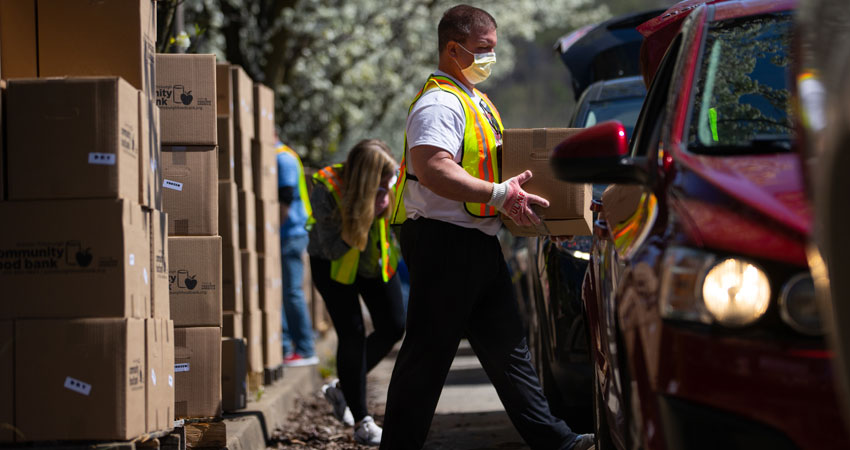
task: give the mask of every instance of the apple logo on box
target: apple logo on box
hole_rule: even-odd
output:
[[[184,282],[186,286],[189,290],[193,290],[196,286],[197,284],[197,280],[195,280],[195,276],[194,275],[190,277],[187,277],[184,281]]]
[[[90,252],[90,248],[86,248],[88,249],[77,251],[75,257],[77,262],[80,267],[88,267],[92,261],[93,257]]]
[[[191,95],[192,91],[185,92],[185,90],[181,95],[181,102],[185,105],[187,106],[191,104],[193,100],[193,96]]]

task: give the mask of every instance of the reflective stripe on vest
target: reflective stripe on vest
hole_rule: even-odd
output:
[[[441,89],[454,95],[459,99],[464,110],[465,118],[464,136],[461,152],[461,165],[467,173],[480,179],[496,183],[501,181],[500,176],[498,158],[499,147],[493,126],[481,110],[473,102],[470,96],[452,80],[446,77],[432,75],[414,99],[409,108],[408,114],[424,93],[432,89]],[[399,179],[395,187],[395,202],[392,217],[392,224],[402,224],[406,218],[406,210],[404,206],[404,188],[408,180],[413,179],[407,173],[407,139],[405,131],[405,150],[399,170]],[[498,215],[496,208],[482,203],[465,202],[464,211],[478,218],[493,217]],[[500,134],[504,130],[498,111],[486,95],[475,89],[476,93],[488,107],[492,113]]]
[[[284,144],[277,148],[277,153],[287,153],[294,157],[298,164],[299,170],[298,185],[299,193],[306,215],[308,218],[312,217],[312,208],[309,199],[309,195],[307,187],[304,168],[301,160],[297,153],[288,146]]]
[[[382,281],[387,282],[392,278],[397,268],[399,250],[392,236],[389,226],[389,221],[382,217],[373,222],[370,232],[370,239],[372,243],[379,242]],[[331,278],[339,283],[349,285],[355,281],[361,252],[356,248],[352,247],[341,257],[331,262]],[[338,164],[324,168],[312,176],[314,180],[323,184],[332,194],[339,208],[341,208],[341,191],[343,187],[342,179],[340,175],[343,165]]]

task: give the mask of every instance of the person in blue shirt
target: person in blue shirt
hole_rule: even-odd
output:
[[[318,364],[318,358],[315,353],[313,329],[303,290],[303,277],[304,273],[303,256],[309,240],[305,226],[311,211],[303,166],[298,155],[288,146],[278,142],[277,151],[278,177],[280,209],[283,294],[283,308],[282,312],[284,365],[292,367]]]

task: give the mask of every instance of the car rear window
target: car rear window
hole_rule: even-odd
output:
[[[716,22],[712,24],[707,35],[699,76],[696,80],[694,102],[689,132],[689,146],[692,151],[711,154],[732,153],[763,153],[789,151],[793,129],[790,110],[789,75],[790,63],[789,53],[793,19],[790,12]]]

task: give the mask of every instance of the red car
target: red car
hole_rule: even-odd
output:
[[[613,184],[593,206],[597,211],[591,259],[582,288],[594,371],[595,406],[598,449],[850,449],[837,404],[832,356],[825,341],[805,249],[812,226],[795,143],[790,89],[791,47],[795,2],[790,0],[740,0],[708,2],[686,1],[640,27],[646,38],[642,48],[643,74],[653,79],[630,143],[620,122],[607,122],[582,131],[559,145],[552,154],[552,167],[564,181]]]

